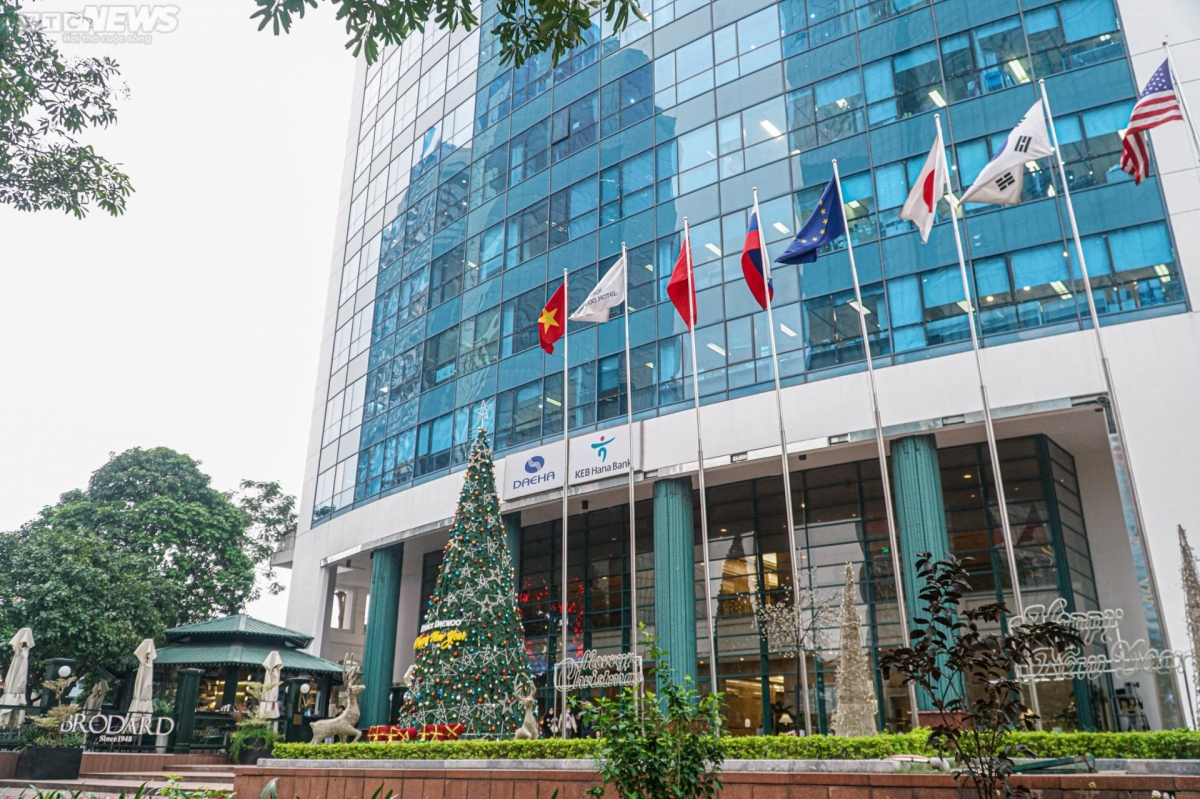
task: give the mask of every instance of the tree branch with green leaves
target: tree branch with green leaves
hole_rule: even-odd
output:
[[[636,19],[647,20],[636,0],[499,0],[495,26],[489,31],[499,38],[502,63],[520,66],[534,56],[549,52],[555,65],[572,49],[586,42],[585,32],[595,24],[591,14],[601,9],[604,21],[618,34]],[[470,31],[480,24],[479,11],[473,0],[327,0],[336,8],[336,18],[344,22],[349,39],[346,46],[356,57],[362,53],[369,65],[377,60],[383,46],[398,45],[415,32],[420,33],[431,22],[444,29],[453,31],[461,28]],[[276,35],[289,33],[294,22],[326,0],[254,0],[258,7],[250,18],[259,20],[259,30],[270,27]]]
[[[0,0],[0,203],[25,211],[61,210],[83,219],[94,205],[114,216],[122,214],[133,190],[129,177],[79,138],[88,129],[105,128],[117,122],[114,98],[121,90],[113,84],[119,76],[119,65],[111,58],[64,58],[36,21],[23,15],[20,0]]]

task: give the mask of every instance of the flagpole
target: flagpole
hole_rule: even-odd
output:
[[[1013,536],[1010,523],[998,449],[976,325],[977,315],[966,267],[962,239],[959,231],[956,202],[948,198],[962,284],[967,310],[971,341],[978,378],[986,433],[1000,520],[1017,616],[1024,616],[1024,607],[1016,561]],[[1036,683],[1031,681],[1028,685],[1032,710],[1036,717],[1037,730],[1041,730],[1040,706]],[[942,134],[940,114],[935,114],[935,124],[938,140],[945,154],[945,144]],[[949,183],[943,183],[944,195],[949,195]]]
[[[568,534],[570,467],[569,438],[569,384],[568,380],[569,358],[569,323],[567,318],[570,308],[568,278],[568,270],[564,267],[563,274],[563,384],[562,407],[563,412],[564,480],[562,496],[562,533],[561,548],[562,552],[561,581],[562,666],[565,670],[568,653],[568,634],[569,624],[568,601]],[[559,717],[560,734],[563,739],[568,738],[566,720],[568,695],[564,670],[561,679],[563,687],[562,698],[562,711]]]
[[[712,591],[710,575],[708,529],[700,396],[698,380],[698,366],[695,330],[697,319],[695,282],[688,219],[684,216],[684,245],[689,285],[689,302],[690,318],[688,322],[692,360],[692,378],[697,435],[698,469],[698,482],[701,524],[701,555],[703,566],[705,606],[710,654],[709,661],[709,692],[714,695],[717,691],[717,651],[715,643],[715,628],[712,605]]]
[[[845,225],[845,236],[851,273],[857,306],[856,310],[863,342],[874,421],[878,456],[881,473],[882,487],[895,582],[902,647],[910,647],[909,623],[904,592],[897,532],[895,523],[889,471],[874,372],[873,359],[871,354],[859,279],[854,256],[851,231],[847,220]],[[915,683],[908,682],[910,706],[910,725],[915,730],[919,722]],[[838,194],[838,203],[842,204],[842,190],[837,159],[831,161]],[[844,205],[839,209],[845,219]]]
[[[622,260],[625,264],[624,271],[625,306],[624,314],[625,363],[627,414],[627,438],[629,449],[628,485],[629,522],[630,605],[631,609],[631,639],[630,652],[636,654],[638,646],[638,633],[636,541],[635,481],[633,431],[633,395],[631,361],[630,328],[629,318],[631,309],[629,279],[630,272],[626,245],[622,241]]]
[[[1187,104],[1182,85],[1178,78],[1168,42],[1164,40],[1163,45],[1173,86],[1182,108],[1186,123],[1191,135],[1192,141],[1196,148],[1195,153],[1200,164],[1200,141],[1194,121]]]
[[[1067,179],[1044,80],[1040,80],[1039,84],[1045,113],[1049,126],[1069,220],[1078,257],[1096,346],[1099,354],[1115,431],[1124,458],[1133,513],[1146,565],[1152,599],[1160,616],[1163,608],[1160,595],[1132,465],[1132,457],[1127,442],[1114,383],[1102,336],[1084,251],[1074,211]],[[1160,628],[1165,648],[1171,649],[1169,634],[1165,619],[1160,619]]]
[[[764,268],[764,292],[768,325],[773,378],[781,449],[781,460],[787,528],[793,589],[793,611],[795,615],[797,646],[804,711],[804,727],[806,736],[812,734],[811,715],[806,657],[802,633],[800,601],[800,576],[798,562],[799,557],[796,537],[793,504],[788,456],[788,445],[782,405],[780,375],[772,308],[772,294],[769,275],[771,270],[771,264],[764,237],[762,217],[759,208],[757,188],[753,187],[753,212],[757,221],[759,234],[759,245]]]

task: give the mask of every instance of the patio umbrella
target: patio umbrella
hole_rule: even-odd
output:
[[[4,694],[0,698],[0,705],[26,706],[27,702],[27,694],[29,650],[35,645],[31,629],[27,627],[19,630],[9,642],[13,652],[13,657],[9,665],[4,686]],[[0,710],[0,727],[7,726],[13,721],[13,710]],[[23,721],[24,711],[17,711],[15,727]]]
[[[153,639],[148,638],[143,640],[134,653],[138,660],[139,665],[134,685],[133,696],[128,712],[131,716],[135,714],[152,714],[154,710],[153,705],[153,665],[157,654]]]
[[[93,712],[99,712],[102,708],[103,702],[109,690],[109,683],[103,679],[99,679],[91,688],[82,710]]]
[[[279,717],[279,704],[278,699],[280,680],[280,673],[283,666],[283,662],[278,651],[272,650],[262,664],[265,670],[264,683],[264,692],[258,707],[257,717],[264,719],[274,719]]]

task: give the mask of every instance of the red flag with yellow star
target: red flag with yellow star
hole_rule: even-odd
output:
[[[538,330],[540,347],[549,354],[553,354],[555,343],[564,335],[566,320],[566,283],[564,282],[554,293],[541,312],[538,319]]]

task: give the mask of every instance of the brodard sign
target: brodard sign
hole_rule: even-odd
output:
[[[626,426],[622,426],[572,437],[570,441],[571,486],[626,474],[629,468],[630,458],[639,452],[637,436],[641,426],[635,426],[635,440],[631,443]],[[558,441],[505,457],[502,499],[510,500],[562,487],[565,470],[562,441]],[[635,459],[634,466],[638,468],[640,459]]]
[[[133,743],[138,735],[169,735],[175,728],[175,721],[169,717],[154,717],[148,714],[133,713],[128,716],[80,713],[71,716],[64,720],[60,726],[60,731],[64,733],[85,733],[97,736],[96,741],[100,743]]]

